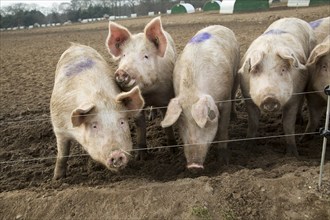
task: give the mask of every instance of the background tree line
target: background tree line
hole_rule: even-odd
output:
[[[0,12],[0,28],[27,26],[33,25],[36,23],[41,24],[58,23],[62,23],[69,20],[76,23],[79,19],[94,18],[99,18],[104,16],[105,14],[111,16],[129,16],[135,13],[139,16],[147,15],[151,11],[158,13],[158,12],[165,13],[174,5],[180,2],[179,0],[71,0],[71,3],[62,3],[60,4],[54,3],[52,7],[50,8],[41,7],[35,4],[29,4],[19,3],[5,7],[1,7]],[[195,8],[202,7],[207,0],[188,0],[187,3],[193,4]]]

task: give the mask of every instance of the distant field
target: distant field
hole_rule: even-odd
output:
[[[115,71],[116,65],[111,59],[105,47],[105,40],[107,36],[108,21],[38,29],[0,32],[0,171],[0,219],[7,219],[151,219],[330,219],[330,165],[328,161],[325,167],[324,188],[319,192],[316,187],[317,183],[322,140],[318,136],[309,142],[298,144],[298,150],[301,156],[300,160],[284,156],[285,144],[282,138],[259,140],[253,151],[246,149],[247,141],[233,142],[229,144],[232,151],[230,165],[216,164],[214,152],[210,151],[205,164],[205,170],[199,176],[191,173],[185,169],[185,160],[182,149],[173,155],[168,149],[151,150],[147,161],[132,160],[127,168],[119,174],[113,174],[86,156],[69,157],[68,177],[59,181],[52,181],[56,152],[56,143],[49,117],[49,105],[54,79],[55,67],[60,56],[69,46],[69,42],[75,42],[91,46],[102,54]],[[309,22],[330,15],[329,6],[283,9],[277,4],[278,8],[265,12],[224,15],[215,12],[184,15],[162,15],[163,28],[171,34],[176,44],[177,52],[181,53],[185,45],[197,31],[209,25],[219,24],[234,30],[241,47],[242,56],[252,41],[265,30],[268,25],[282,17],[298,17]],[[247,114],[243,101],[236,104],[239,118],[230,124],[230,139],[246,138]],[[263,115],[260,123],[259,136],[270,136],[283,134],[280,115]],[[160,124],[160,115],[156,120],[148,122],[148,147],[152,148],[166,145],[166,139]],[[152,17],[140,17],[136,19],[119,20],[118,23],[124,25],[133,33],[141,32]],[[305,120],[304,125],[297,125],[296,133],[303,132],[307,122],[307,111],[304,107],[303,114]],[[71,150],[72,155],[86,154],[76,143]],[[132,123],[133,140],[135,144],[135,128]],[[330,160],[329,148],[325,159]],[[36,158],[31,161],[22,161]]]

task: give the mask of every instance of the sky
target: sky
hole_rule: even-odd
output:
[[[17,3],[23,3],[30,4],[34,3],[40,6],[45,7],[52,7],[53,3],[57,3],[59,4],[63,2],[70,2],[70,0],[0,0],[0,6],[3,7]]]

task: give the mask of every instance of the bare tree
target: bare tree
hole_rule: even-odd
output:
[[[64,13],[68,11],[71,7],[71,4],[66,2],[61,3],[58,7],[59,13]]]
[[[112,4],[111,1],[107,0],[97,0],[96,3],[97,4],[98,4],[105,8],[106,7],[111,7]]]
[[[127,3],[130,8],[131,8],[131,12],[134,13],[136,13],[136,11],[135,7],[140,4],[140,0],[127,0]]]

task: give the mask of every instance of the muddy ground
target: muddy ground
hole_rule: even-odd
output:
[[[210,151],[205,164],[205,171],[199,174],[193,174],[185,169],[185,159],[181,148],[174,154],[167,148],[155,150],[151,148],[167,145],[163,130],[159,127],[160,117],[153,121],[148,122],[148,135],[149,157],[144,161],[132,160],[124,171],[118,174],[113,174],[90,159],[78,144],[73,145],[69,161],[67,177],[59,181],[52,181],[56,152],[56,144],[49,117],[49,104],[54,78],[55,66],[61,54],[69,46],[69,42],[76,42],[92,46],[106,58],[115,70],[116,66],[107,53],[104,43],[107,35],[107,21],[84,25],[78,24],[70,26],[0,33],[0,74],[0,99],[0,219],[7,219],[330,219],[330,149],[328,148],[322,189],[317,188],[322,140],[317,134],[313,140],[298,145],[300,159],[284,156],[285,145],[283,138],[273,138],[258,140],[252,150],[246,148],[247,140],[228,143],[232,152],[230,165],[216,164],[214,151]],[[200,29],[212,24],[221,24],[230,28],[234,31],[241,46],[241,56],[250,44],[268,25],[279,18],[293,16],[309,21],[330,15],[330,5],[318,7],[283,9],[275,9],[265,12],[230,15],[221,15],[217,13],[198,13],[194,14],[162,17],[163,26],[174,38],[179,54],[192,36]],[[246,137],[247,115],[243,102],[237,102],[236,106],[238,111],[238,119],[230,124],[230,139],[240,139]],[[259,136],[283,135],[280,115],[262,115]],[[152,18],[147,17],[117,21],[126,26],[134,33],[142,31],[144,26]],[[296,133],[303,133],[307,119],[307,111],[304,107],[303,114],[305,121],[303,125],[297,125]],[[135,129],[132,123],[133,140],[135,137]]]

